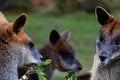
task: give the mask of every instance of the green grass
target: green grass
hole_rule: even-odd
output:
[[[69,42],[75,50],[77,57],[82,65],[83,67],[83,71],[81,73],[86,71],[90,70],[90,69],[92,65],[93,56],[95,53],[95,43],[96,37],[98,33],[99,29],[99,26],[97,22],[96,18],[94,14],[88,14],[84,12],[77,12],[71,15],[64,16],[58,17],[44,15],[40,15],[39,11],[34,13],[29,13],[28,15],[28,19],[27,24],[25,28],[26,33],[29,35],[38,48],[48,41],[48,37],[51,30],[54,28],[58,29],[59,32],[61,32],[65,30],[65,29],[69,29],[71,31],[71,35],[69,39]],[[6,16],[9,21],[13,21],[18,15],[7,13],[6,12]],[[64,75],[59,75],[61,74],[57,72],[55,78],[55,80],[60,80],[60,79],[64,80]]]

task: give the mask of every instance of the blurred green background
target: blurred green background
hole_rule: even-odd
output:
[[[49,34],[52,29],[57,29],[59,33],[60,33],[65,30],[68,29],[71,31],[71,36],[70,34],[69,42],[72,46],[74,49],[76,53],[76,55],[83,67],[83,70],[79,73],[83,73],[91,69],[93,57],[96,52],[95,51],[95,44],[96,38],[98,34],[99,30],[99,26],[100,26],[97,21],[95,14],[95,7],[98,6],[98,5],[103,7],[113,14],[118,18],[120,17],[120,1],[118,0],[0,0],[0,9],[5,15],[9,21],[13,21],[19,14],[23,12],[27,13],[28,17],[27,22],[25,29],[26,33],[30,36],[33,41],[38,49],[48,41]],[[55,74],[55,80],[61,80],[59,79],[65,80],[64,76],[65,78],[66,73],[61,73],[63,72],[56,71]]]

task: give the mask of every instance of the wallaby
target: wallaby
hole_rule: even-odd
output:
[[[68,42],[68,38],[70,33],[68,30],[64,31],[61,35],[55,30],[52,30],[49,37],[49,41],[45,46],[40,49],[39,50],[39,51],[43,57],[43,61],[47,59],[51,59],[52,61],[52,63],[44,67],[45,72],[47,80],[53,80],[54,71],[57,69],[61,71],[61,72],[65,72],[71,70],[75,72],[79,72],[82,68],[82,67],[78,60],[76,59],[74,50],[73,49],[69,44]],[[30,76],[29,80],[39,80],[35,74],[34,74]]]
[[[108,13],[106,10],[101,7],[98,6],[96,9],[97,18],[100,25],[101,25],[99,35],[97,38],[96,43],[96,54],[94,58],[94,61],[92,70],[90,72],[91,76],[90,80],[120,80],[120,20],[115,18],[112,14]]]
[[[8,22],[4,15],[3,15],[1,11],[0,14],[0,80],[18,80],[18,67],[20,67],[24,65],[32,64],[33,63],[37,64],[41,62],[40,57],[41,59],[41,55],[40,54],[34,46],[34,45],[31,40],[23,30],[27,18],[25,13],[22,13],[16,20],[12,22]],[[34,56],[37,55],[39,56]]]

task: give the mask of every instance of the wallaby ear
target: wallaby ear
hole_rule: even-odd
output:
[[[23,28],[26,22],[27,16],[25,13],[22,13],[14,22],[13,24],[12,31],[17,34],[18,33],[22,30],[23,30]]]
[[[8,22],[3,13],[1,11],[0,14],[0,24],[3,23],[7,23]]]
[[[56,30],[52,30],[49,37],[50,44],[51,42],[54,46],[59,39],[60,39],[60,35],[59,34]]]
[[[70,35],[70,30],[65,30],[65,31],[61,33],[61,36],[66,40],[68,40]]]
[[[113,17],[113,16],[109,14],[106,10],[99,6],[97,6],[95,10],[98,21],[100,24],[100,25],[104,25],[108,23],[108,21],[109,21],[114,18]]]

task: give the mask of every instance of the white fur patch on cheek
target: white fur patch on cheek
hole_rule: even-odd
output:
[[[73,63],[74,64],[70,64],[64,61],[61,63],[65,63],[62,65],[68,69],[74,69],[78,66],[77,65]]]
[[[68,69],[72,69],[71,66],[73,66],[68,63],[70,62],[67,62],[61,59],[61,62],[60,62],[63,68]]]
[[[33,56],[29,55],[29,58],[28,56],[26,61],[25,59],[26,64],[35,63],[35,64],[39,64],[39,61],[34,58]]]
[[[110,59],[106,59],[104,62],[104,65],[108,64],[110,61]]]
[[[116,53],[114,53],[112,57],[111,58],[111,59],[115,59],[116,57],[120,56],[120,53],[118,52]]]
[[[35,63],[38,64],[39,62],[39,61],[35,59],[32,55],[31,51],[27,48],[25,47],[21,47],[20,59],[19,66],[21,66],[27,64]]]
[[[72,69],[74,69],[78,66],[76,64],[72,64],[70,67]]]
[[[25,64],[35,63],[38,64],[39,63],[38,60],[36,60],[31,54],[27,54],[29,55],[26,55],[25,62]]]

